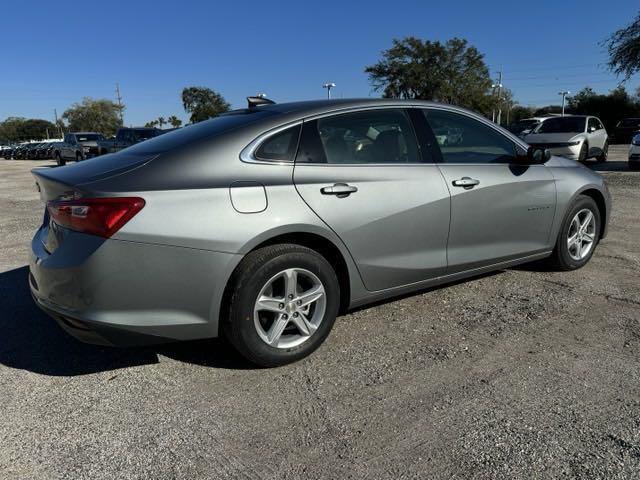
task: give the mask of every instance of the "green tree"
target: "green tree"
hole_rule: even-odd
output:
[[[599,117],[605,125],[605,128],[611,132],[620,119],[626,117],[634,117],[640,115],[640,102],[638,98],[630,95],[623,86],[619,86],[606,94],[599,94],[589,87],[584,88],[575,95],[569,99],[568,104],[570,113],[592,115]]]
[[[230,105],[220,94],[206,87],[188,87],[183,89],[182,94],[182,100],[185,111],[190,114],[190,123],[196,123],[219,115],[230,110]]]
[[[392,47],[382,53],[382,58],[378,63],[364,68],[374,89],[383,92],[383,97],[432,100],[464,106],[487,113],[491,108],[490,88],[491,80],[482,54],[464,39],[454,38],[444,43],[437,41],[424,41],[415,37],[408,37],[400,40],[394,38]]]
[[[167,123],[164,117],[163,116],[159,116],[157,120],[157,122],[159,126],[160,129],[162,129],[163,125]]]
[[[0,141],[5,142],[16,142],[30,140],[40,140],[48,138],[56,137],[58,134],[56,126],[52,122],[41,119],[27,119],[20,117],[10,117],[0,123]]]
[[[158,126],[158,120],[154,120],[146,122],[144,126],[148,128],[153,128]]]
[[[121,125],[120,114],[120,108],[118,104],[107,99],[93,99],[86,96],[81,103],[75,103],[63,113],[62,117],[67,122],[69,131],[93,131],[100,132],[108,136],[114,135],[117,130]]]
[[[549,105],[537,108],[533,113],[533,116],[537,117],[546,115],[551,114],[561,114],[562,110],[561,105]],[[565,110],[566,114],[572,113],[569,106]]]
[[[640,13],[638,13],[632,23],[625,27],[614,32],[604,43],[608,50],[609,56],[608,66],[615,74],[622,75],[627,79],[640,71]]]
[[[170,125],[174,128],[179,128],[182,124],[182,120],[177,117],[178,116],[172,115],[167,119]]]

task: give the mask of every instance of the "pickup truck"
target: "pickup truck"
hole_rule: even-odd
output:
[[[129,128],[124,127],[117,130],[115,137],[99,141],[98,143],[99,155],[114,153],[128,147],[143,141],[157,136],[166,132],[160,129],[143,127]]]
[[[65,134],[63,141],[59,143],[54,151],[54,158],[59,166],[65,165],[68,160],[73,160],[77,162],[83,160],[99,155],[98,142],[104,140],[103,134],[92,132],[75,132]]]

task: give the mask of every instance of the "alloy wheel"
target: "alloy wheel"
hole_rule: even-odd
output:
[[[567,241],[568,253],[573,260],[580,261],[588,256],[594,245],[596,233],[596,223],[594,213],[590,210],[586,208],[577,212],[570,224],[567,236]]]
[[[302,268],[290,268],[279,273],[270,278],[259,292],[254,307],[254,324],[259,337],[271,347],[283,349],[295,347],[307,341],[319,327],[325,315],[326,305],[326,294],[324,286],[320,280],[314,273]]]

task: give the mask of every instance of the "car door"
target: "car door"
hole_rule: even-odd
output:
[[[446,246],[449,224],[450,204],[449,193],[438,169],[428,152],[420,152],[408,112],[399,108],[379,108],[325,116],[304,121],[294,169],[294,183],[300,195],[313,211],[341,238],[355,261],[367,289],[373,291],[409,284],[444,274],[446,270]]]
[[[601,122],[596,117],[589,117],[587,123],[587,129],[589,145],[589,156],[596,156],[601,154],[607,139],[607,134]]]
[[[458,111],[435,108],[421,109],[429,131],[447,132],[444,136],[435,137],[434,142],[439,153],[439,166],[451,194],[451,219],[447,251],[449,273],[454,273],[551,250],[550,233],[555,212],[556,190],[553,175],[545,165],[526,165],[517,161],[515,156],[527,154],[524,148],[519,146],[505,133],[486,120]]]
[[[71,134],[66,135],[65,145],[63,151],[63,157],[70,159],[72,158],[75,159],[75,155],[76,141],[75,135]]]

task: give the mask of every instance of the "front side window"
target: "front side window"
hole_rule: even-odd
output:
[[[489,126],[468,116],[443,110],[433,110],[425,109],[423,112],[439,146],[444,163],[472,163],[479,164],[502,163],[511,163],[515,156],[515,144],[505,136]]]
[[[415,135],[409,119],[402,109],[375,109],[360,112],[334,115],[305,123],[297,161],[305,163],[356,164],[393,164],[420,163],[420,158]]]
[[[255,153],[255,157],[259,160],[279,162],[282,161],[293,161],[298,141],[300,129],[300,125],[288,128],[267,138],[258,148]]]

